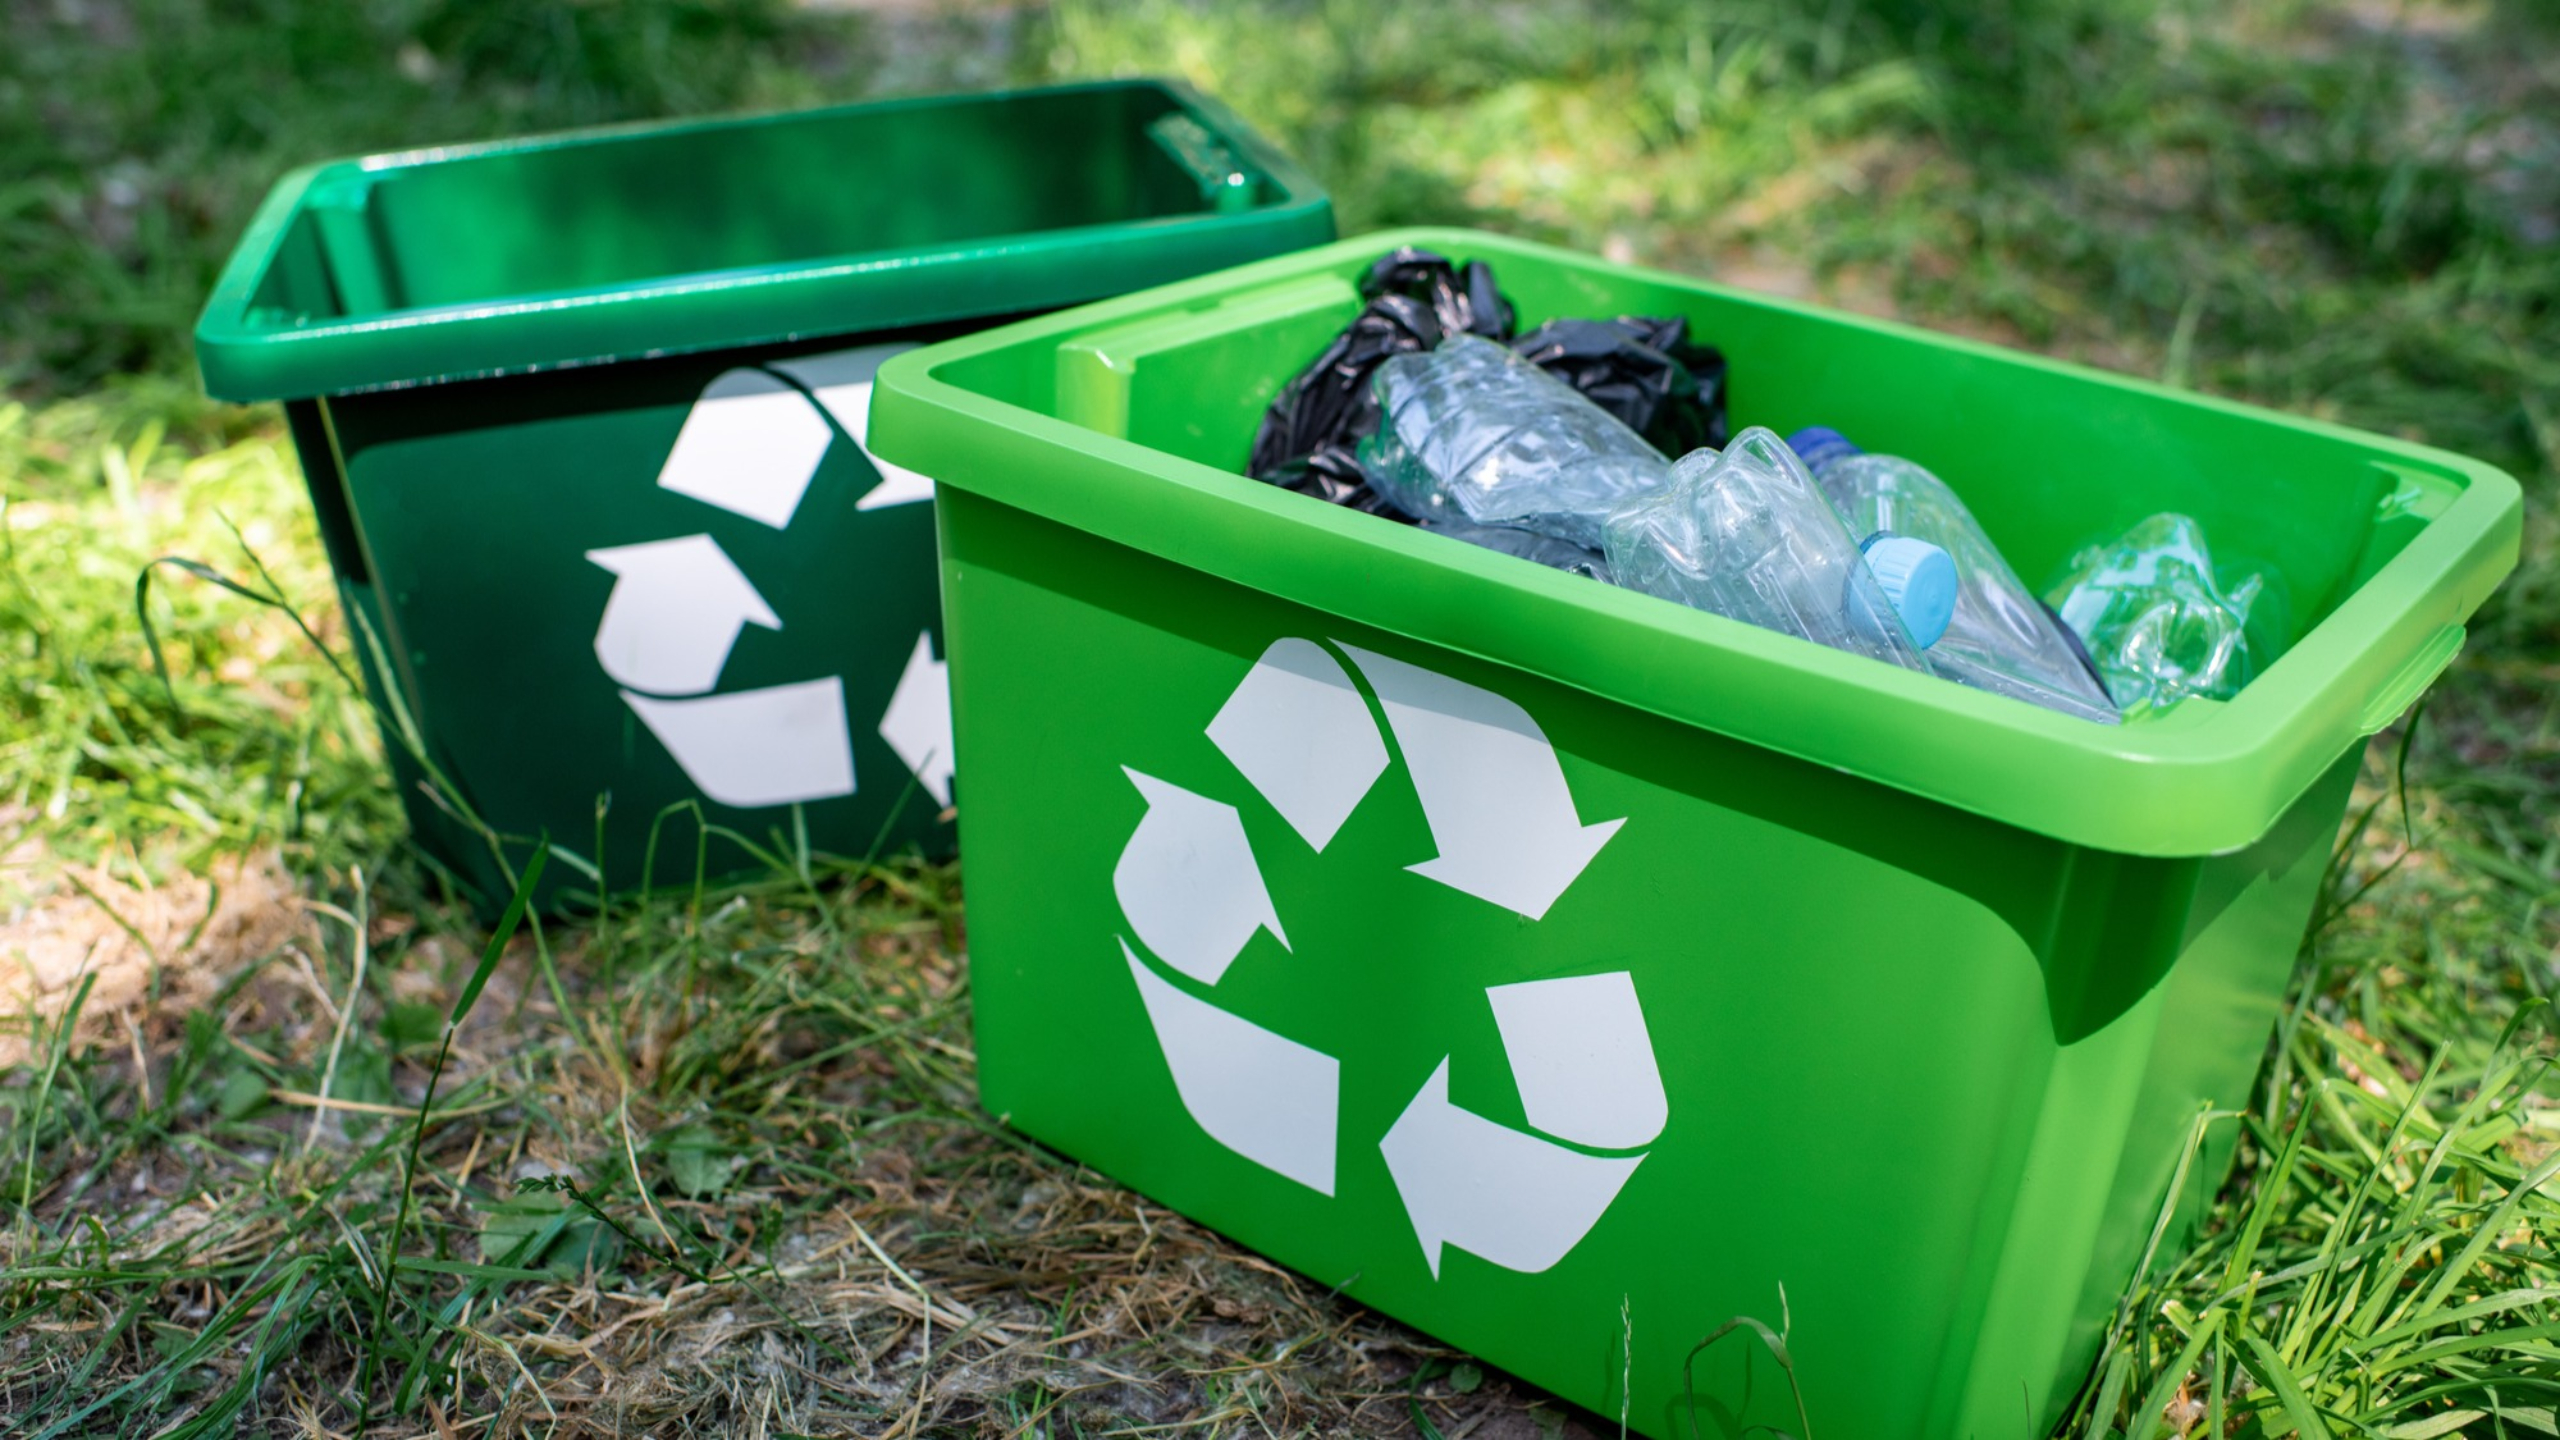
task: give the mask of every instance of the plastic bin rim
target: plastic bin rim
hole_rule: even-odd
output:
[[[664,340],[615,337],[621,344],[463,343],[472,358],[416,361],[382,342],[503,323],[690,295],[742,294],[777,287],[816,291],[890,271],[968,264],[1033,247],[1056,249],[1063,240],[1099,250],[1130,234],[1227,233],[1246,226],[1331,228],[1331,200],[1308,173],[1220,102],[1177,79],[1141,77],[908,97],[793,110],[617,123],[530,135],[336,158],[294,168],[275,183],[245,228],[201,311],[193,339],[206,390],[214,398],[242,402],[363,392],[712,349],[749,346],[937,320],[970,318],[970,313],[896,314],[869,321],[788,327],[751,323],[704,329]],[[572,149],[637,138],[755,128],[856,112],[878,113],[1112,90],[1157,91],[1251,160],[1277,192],[1274,199],[1241,212],[1173,215],[990,236],[954,243],[850,252],[575,289],[544,291],[281,326],[254,322],[252,302],[294,219],[313,193],[336,181],[488,156]],[[807,293],[792,302],[815,313],[825,297]]]
[[[2463,622],[2515,563],[2522,492],[2503,470],[2453,453],[1919,328],[1635,266],[1606,265],[1619,274],[1834,323],[1863,327],[2355,442],[2374,454],[2461,476],[2463,493],[2231,703],[2192,702],[2154,723],[2104,727],[1394,525],[976,393],[946,377],[976,357],[1212,303],[1272,284],[1337,272],[1405,244],[1462,254],[1602,267],[1599,258],[1480,231],[1427,227],[1383,231],[944,342],[892,359],[878,375],[871,439],[880,454],[964,493],[982,496],[1351,621],[1551,680],[1614,702],[1843,771],[2059,840],[2128,855],[2194,858],[2254,844],[2342,752],[2393,722],[2459,651]],[[1859,744],[1802,738],[1824,732],[1855,731]]]

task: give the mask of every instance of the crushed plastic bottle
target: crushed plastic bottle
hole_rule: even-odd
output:
[[[1394,355],[1379,366],[1373,381],[1382,416],[1377,432],[1358,447],[1361,470],[1371,488],[1395,509],[1424,522],[1455,519],[1533,531],[1589,549],[1600,548],[1602,522],[1619,500],[1662,486],[1669,476],[1670,463],[1634,432],[1567,385],[1497,342],[1458,333],[1430,352]]]
[[[1924,673],[1931,669],[1859,546],[1794,452],[1771,431],[1752,426],[1722,451],[1696,450],[1675,464],[1668,484],[1629,499],[1609,516],[1604,528],[1605,554],[1616,584]]]
[[[2168,706],[2191,695],[2228,700],[2275,658],[2282,645],[2284,597],[2260,573],[2250,573],[2234,585],[2220,579],[2200,524],[2184,514],[2151,515],[2113,541],[2087,547],[2072,558],[2047,593],[2063,621],[2082,639],[2107,687],[2128,716]]]
[[[1927,651],[1932,669],[1945,678],[2105,725],[2119,723],[2119,713],[2077,638],[2032,595],[1956,494],[1938,477],[1910,460],[1865,452],[1836,431],[1815,426],[1787,438],[1853,533],[1895,532],[1931,542],[1952,556],[1958,575],[1955,603],[1944,632]]]
[[[1551,536],[1509,527],[1479,525],[1457,517],[1422,522],[1422,529],[1564,571],[1608,582],[1612,579],[1605,557],[1597,551]]]

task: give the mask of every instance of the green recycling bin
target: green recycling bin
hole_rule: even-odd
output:
[[[251,224],[210,299],[195,336],[207,390],[225,400],[282,399],[417,838],[487,899],[508,893],[493,850],[547,834],[613,888],[686,881],[801,848],[856,856],[910,844],[947,852],[954,781],[926,476],[871,459],[863,435],[873,374],[884,355],[979,324],[1115,294],[1332,239],[1331,204],[1300,170],[1217,104],[1172,83],[1131,81],[596,131],[319,164],[282,179]]]
[[[2447,453],[1932,334],[1483,234],[1420,230],[1370,236],[953,341],[882,369],[872,436],[889,460],[936,475],[958,755],[981,802],[966,817],[976,1039],[984,1106],[1016,1127],[1344,1293],[1655,1437],[1800,1431],[1788,1384],[1747,1329],[1691,1351],[1737,1315],[1783,1331],[1814,1427],[1867,1440],[2044,1435],[2076,1387],[2164,1202],[2192,1213],[2228,1162],[2225,1140],[2168,1190],[2204,1107],[2244,1105],[2364,748],[2457,653],[2465,621],[2515,561],[2521,504],[2509,476]],[[1527,326],[1558,315],[1679,314],[1727,355],[1735,425],[1829,425],[1947,475],[2024,575],[2046,575],[2078,545],[2161,509],[2197,516],[2217,545],[2268,558],[2297,600],[2292,648],[2235,698],[2102,727],[1266,487],[1239,474],[1265,404],[1361,306],[1355,282],[1375,256],[1404,243],[1491,262]]]

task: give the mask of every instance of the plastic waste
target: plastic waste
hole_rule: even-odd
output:
[[[1478,525],[1530,530],[1589,549],[1600,548],[1602,522],[1620,501],[1666,483],[1669,463],[1637,434],[1568,386],[1498,343],[1461,333],[1427,354],[1394,355],[1378,368],[1372,384],[1383,416],[1377,433],[1359,447],[1358,458],[1371,489],[1403,513],[1424,521],[1463,519]]]
[[[1404,246],[1378,259],[1360,285],[1366,304],[1358,317],[1274,397],[1257,432],[1247,467],[1253,477],[1374,514],[1383,504],[1365,483],[1355,454],[1359,442],[1376,432],[1379,416],[1370,381],[1377,367],[1394,355],[1430,351],[1452,334],[1468,334],[1506,341],[1514,330],[1514,314],[1482,261],[1461,266],[1430,252]]]
[[[1958,570],[1947,552],[1936,544],[1918,538],[1879,530],[1871,532],[1859,544],[1861,555],[1914,642],[1925,650],[1937,644],[1948,628],[1956,603],[1959,586]]]
[[[1378,366],[1393,355],[1431,350],[1449,336],[1463,333],[1509,344],[1650,441],[1665,457],[1725,441],[1724,360],[1718,350],[1690,343],[1685,316],[1553,320],[1515,341],[1515,314],[1481,261],[1460,265],[1432,252],[1406,247],[1380,257],[1361,280],[1364,307],[1358,317],[1273,399],[1256,434],[1247,469],[1256,478],[1376,514],[1382,507],[1358,470],[1357,447],[1376,431],[1379,416],[1369,382]]]
[[[1724,396],[1726,362],[1719,350],[1689,342],[1687,317],[1621,317],[1606,320],[1570,318],[1552,320],[1511,342],[1515,352],[1564,381],[1640,435],[1666,456],[1679,456],[1701,447],[1720,448],[1728,442]]]
[[[1603,548],[1616,584],[1917,671],[1931,669],[1853,537],[1794,452],[1771,431],[1752,426],[1721,451],[1695,450],[1675,464],[1668,484],[1630,498],[1606,519]]]
[[[2249,572],[2233,584],[2219,576],[2200,524],[2186,515],[2165,513],[2148,517],[2112,541],[2084,548],[2069,561],[2047,594],[2061,618],[2084,642],[2104,683],[2128,716],[2195,696],[2229,699],[2281,652],[2284,634],[2284,597],[2261,573]]]
[[[1929,542],[1953,557],[1956,584],[1944,632],[1929,643],[1914,623],[1915,638],[1923,639],[1932,669],[1946,678],[2098,723],[2117,724],[2120,715],[2078,638],[2035,598],[1952,489],[1930,471],[1904,458],[1867,453],[1836,431],[1816,426],[1791,435],[1786,442],[1800,456],[1853,534],[1893,532]]]
[[[1599,552],[1554,537],[1511,527],[1478,525],[1463,519],[1447,518],[1422,522],[1423,529],[1571,573],[1608,582],[1612,579],[1605,557]]]

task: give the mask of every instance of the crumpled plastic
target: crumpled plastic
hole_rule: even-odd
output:
[[[1461,268],[1435,253],[1403,246],[1376,261],[1360,285],[1367,304],[1355,321],[1275,397],[1256,436],[1247,471],[1254,477],[1370,513],[1395,513],[1365,483],[1355,454],[1359,441],[1376,432],[1380,414],[1369,383],[1375,369],[1393,355],[1431,350],[1450,334],[1467,333],[1507,342],[1515,326],[1513,309],[1495,286],[1490,267],[1476,261]]]
[[[1686,316],[1554,319],[1512,342],[1514,351],[1572,386],[1668,457],[1678,457],[1700,448],[1723,448],[1728,440],[1724,394],[1726,363],[1719,350],[1690,343]]]
[[[1460,334],[1429,352],[1393,356],[1380,366],[1372,382],[1383,416],[1375,434],[1360,444],[1357,457],[1374,491],[1400,514],[1426,520],[1455,519],[1552,535],[1588,551],[1600,548],[1602,521],[1626,497],[1667,484],[1671,466],[1637,434],[1565,384],[1497,342]]]
[[[2287,632],[2287,597],[2267,574],[2244,567],[2217,567],[2200,523],[2185,515],[2166,513],[2149,516],[2112,541],[2087,547],[2072,557],[2046,595],[2062,621],[2084,643],[2107,690],[2128,716],[2167,707],[2191,695],[2227,701],[2282,653]]]
[[[1393,355],[1434,349],[1449,336],[1464,333],[1503,342],[1585,395],[1669,457],[1725,441],[1724,359],[1715,349],[1690,343],[1685,317],[1554,320],[1515,340],[1514,309],[1498,289],[1491,268],[1480,260],[1461,265],[1432,252],[1405,246],[1378,259],[1361,282],[1366,305],[1356,320],[1274,398],[1255,437],[1247,472],[1257,478],[1359,510],[1405,519],[1364,483],[1357,458],[1359,443],[1376,433],[1380,415],[1369,382],[1375,369]]]
[[[1670,484],[1632,496],[1607,517],[1604,550],[1615,584],[1926,674],[1930,667],[1862,557],[1861,548],[1796,455],[1772,431],[1752,426],[1721,451],[1698,450],[1676,462]]]
[[[1898,456],[1867,453],[1836,431],[1812,428],[1788,439],[1853,534],[1897,533],[1935,544],[1954,560],[1960,577],[1960,591],[1947,629],[1927,649],[1932,668],[1943,677],[2100,724],[2116,725],[2119,717],[2078,637],[2031,594],[1952,486],[1922,466]]]

